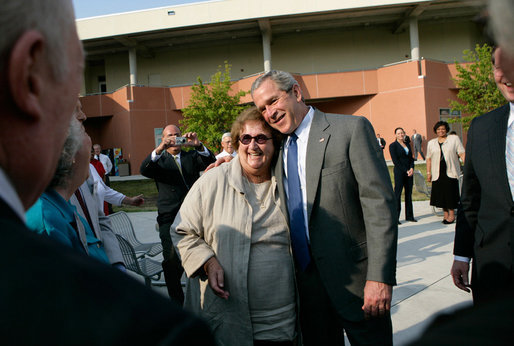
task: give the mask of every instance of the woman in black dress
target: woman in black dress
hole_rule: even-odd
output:
[[[432,190],[431,194],[430,205],[438,207],[443,209],[444,213],[443,224],[452,224],[455,220],[455,212],[460,198],[458,177],[461,174],[459,156],[464,164],[465,157],[465,150],[458,136],[456,135],[448,135],[449,129],[448,122],[440,121],[434,125],[434,131],[438,137],[430,140],[427,146],[426,166],[427,168],[427,181],[432,183]]]
[[[414,157],[413,159],[411,148],[409,143],[405,143],[405,132],[402,127],[395,128],[396,141],[392,142],[389,146],[390,155],[394,165],[394,189],[397,202],[398,219],[399,219],[401,210],[401,196],[403,188],[405,188],[405,215],[407,221],[418,222],[414,218],[413,214],[412,195],[413,179]],[[399,220],[397,224],[401,224]]]

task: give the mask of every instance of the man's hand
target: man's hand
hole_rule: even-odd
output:
[[[131,197],[125,197],[122,202],[124,204],[135,206],[139,206],[143,204],[144,202],[143,196],[142,194],[137,196]]]
[[[198,138],[197,135],[197,133],[193,132],[189,132],[182,135],[187,139],[186,143],[184,143],[183,147],[198,147],[201,143]]]
[[[407,171],[407,176],[410,177],[413,175],[414,169],[412,168]]]
[[[366,281],[364,289],[364,304],[362,307],[366,319],[382,316],[389,312],[391,307],[392,291],[392,286],[384,283],[373,281]]]
[[[163,151],[165,151],[170,147],[175,145],[175,137],[171,136],[172,137],[167,137],[163,138],[161,142],[157,148],[156,147],[155,152],[157,155],[161,155]]]
[[[207,274],[209,286],[211,287],[215,294],[217,296],[226,300],[227,300],[229,296],[229,292],[224,289],[224,272],[221,266],[215,257],[211,257],[204,265],[204,270]]]
[[[216,160],[216,161],[208,166],[206,166],[208,167],[204,170],[207,171],[215,167],[217,167],[226,162],[229,162],[234,158],[230,155],[226,155],[228,156],[225,156]]]
[[[451,275],[454,283],[456,287],[467,292],[470,292],[469,285],[469,280],[468,276],[469,270],[469,263],[461,261],[454,260],[451,270]]]

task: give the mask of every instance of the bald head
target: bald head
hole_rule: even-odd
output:
[[[179,137],[181,136],[181,132],[179,128],[175,125],[167,125],[164,129],[162,135],[163,142],[165,138],[175,137]],[[181,151],[181,147],[179,146],[170,146],[167,150],[169,153],[173,155],[177,155]]]
[[[0,71],[0,165],[12,183],[24,207],[28,208],[35,202],[52,178],[68,132],[70,121],[75,115],[75,110],[83,73],[84,57],[81,44],[78,38],[71,0],[2,0],[0,4]],[[44,151],[33,149],[45,147]]]

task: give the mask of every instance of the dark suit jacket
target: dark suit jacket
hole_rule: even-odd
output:
[[[405,174],[409,169],[414,168],[414,157],[413,159],[411,148],[407,143],[408,153],[406,153],[403,147],[397,141],[393,141],[389,146],[390,155],[394,165],[394,175],[401,174]]]
[[[491,287],[500,287],[512,277],[514,250],[514,206],[507,177],[505,157],[507,125],[509,114],[509,105],[507,104],[473,120],[468,132],[462,192],[462,204],[465,215],[470,227],[463,229],[457,228],[457,233],[455,239],[455,254],[465,256],[470,253],[474,254],[474,268],[473,285],[486,284]],[[494,266],[498,270],[490,270]],[[473,244],[473,249],[468,248]]]
[[[306,159],[307,211],[312,255],[334,307],[343,318],[357,321],[362,319],[363,290],[366,280],[383,282],[391,285],[395,284],[397,238],[397,214],[395,200],[388,172],[381,149],[378,144],[372,127],[368,120],[362,117],[332,114],[325,114],[316,109],[309,135]],[[274,172],[277,178],[281,200],[286,201],[283,180],[282,148]],[[281,203],[281,209],[288,218],[287,203]]]
[[[1,313],[0,318],[0,330],[3,344],[28,345],[46,344],[53,345],[129,345],[133,344],[188,345],[214,345],[212,338],[204,323],[120,271],[103,264],[57,242],[29,231],[9,207],[0,199],[0,228],[2,232],[2,241],[0,247],[0,269],[4,279],[0,288]]]
[[[172,155],[165,151],[156,163],[151,161],[151,153],[142,163],[140,169],[141,174],[147,177],[155,180],[158,191],[158,220],[160,224],[173,221],[180,208],[182,202],[190,188],[199,177],[201,171],[205,170],[207,166],[215,161],[214,155],[209,151],[209,156],[200,155],[196,150],[190,151],[182,151],[180,159],[183,177]]]

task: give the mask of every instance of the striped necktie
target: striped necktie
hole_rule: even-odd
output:
[[[511,194],[514,201],[514,122],[512,122],[507,130],[506,145],[506,158],[507,174],[510,187]]]

